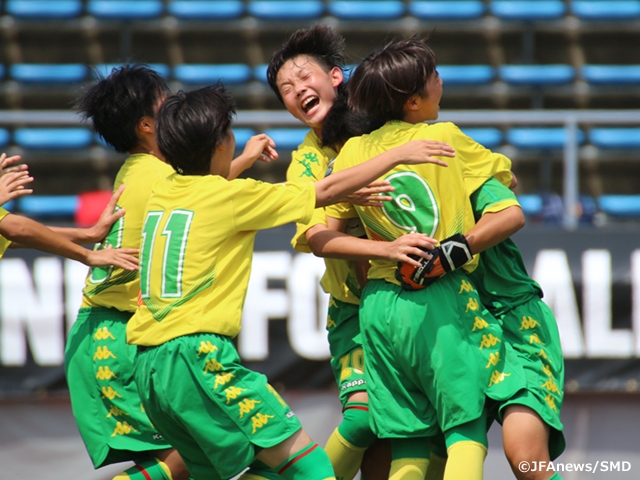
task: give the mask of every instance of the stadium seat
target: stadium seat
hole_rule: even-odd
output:
[[[186,84],[214,84],[220,80],[226,85],[232,85],[246,83],[251,79],[252,72],[250,66],[243,64],[183,64],[175,67],[173,72],[176,80]]]
[[[88,0],[87,7],[87,12],[91,15],[99,19],[106,20],[138,20],[159,18],[162,15],[164,6],[162,0]]]
[[[248,13],[256,18],[266,20],[308,20],[320,18],[324,12],[324,5],[322,1],[318,0],[250,0],[247,6]]]
[[[9,143],[10,136],[9,131],[3,128],[0,128],[0,147],[4,147],[5,146]]]
[[[438,65],[437,70],[444,83],[445,87],[460,85],[480,85],[489,83],[495,78],[495,72],[492,66],[486,65]]]
[[[40,20],[55,19],[65,19],[78,17],[82,13],[83,5],[81,0],[58,0],[54,1],[48,0],[8,0],[5,4],[5,12],[15,18],[22,19],[36,19]]]
[[[12,79],[25,84],[41,83],[48,84],[63,84],[83,82],[87,75],[87,66],[80,64],[61,64],[57,65],[51,64],[29,64],[20,63],[9,66],[9,74]]]
[[[19,146],[26,149],[39,150],[56,150],[79,149],[88,147],[92,142],[93,136],[90,130],[86,128],[77,127],[59,128],[28,128],[17,128],[13,134],[13,140]]]
[[[524,194],[516,196],[520,205],[525,216],[537,216],[541,214],[543,206],[543,201],[540,195],[536,194]]]
[[[256,135],[256,133],[253,129],[247,128],[232,128],[233,132],[235,136],[236,144],[236,150],[240,150],[244,148],[247,142],[252,136]]]
[[[3,205],[1,207],[10,212],[14,209],[16,204],[15,200],[10,200],[10,201]]]
[[[499,129],[495,128],[462,128],[463,133],[470,137],[478,143],[489,149],[497,147],[502,144],[503,134]]]
[[[562,17],[566,12],[566,6],[562,0],[492,0],[489,6],[490,12],[495,16],[501,19],[506,20],[534,21],[558,19]]]
[[[539,149],[543,150],[554,149],[560,149],[564,147],[566,142],[567,133],[565,128],[560,128],[556,127],[550,128],[534,127],[526,128],[512,128],[507,131],[507,142],[512,145],[518,148],[529,149]],[[578,143],[584,143],[584,133],[578,129]]]
[[[351,65],[346,65],[342,67],[343,74],[345,82],[349,80],[351,76],[357,67],[357,64],[349,64]]]
[[[114,68],[119,68],[125,64],[97,64],[92,69],[92,74],[93,78],[98,78],[98,76],[105,77],[109,76]],[[161,76],[165,78],[169,78],[170,74],[170,67],[165,64],[147,64],[148,67],[154,70]]]
[[[409,3],[409,13],[416,18],[430,20],[441,20],[448,21],[477,19],[483,16],[485,12],[485,4],[480,0],[414,0]]]
[[[31,217],[68,217],[73,218],[79,203],[77,195],[51,196],[30,195],[21,197],[17,201],[17,206],[21,213]]]
[[[267,71],[268,65],[266,64],[261,64],[253,68],[253,77],[257,80],[264,83],[268,83],[266,73],[267,75]]]
[[[232,19],[241,17],[244,12],[244,6],[242,1],[238,0],[173,0],[168,2],[167,8],[168,13],[179,19],[186,20],[219,20]]]
[[[590,143],[600,148],[609,149],[619,149],[623,150],[640,148],[640,128],[593,128],[589,133],[589,139]]]
[[[77,201],[76,208],[74,212],[74,219],[77,226],[82,227],[89,227],[94,225],[99,219],[101,214],[106,207],[112,196],[112,191],[108,190],[99,190],[80,193],[77,197]]]
[[[595,21],[602,20],[606,21],[611,20],[632,20],[640,17],[640,0],[573,0],[571,3],[571,12],[577,17],[583,20],[593,20]]]
[[[574,68],[569,65],[557,64],[552,65],[503,65],[498,67],[499,77],[505,82],[512,85],[545,86],[561,85],[571,83],[575,77],[575,73]]]
[[[399,18],[404,14],[406,9],[404,3],[399,0],[330,0],[328,4],[328,10],[331,15],[343,20],[386,20]]]
[[[587,83],[594,85],[640,85],[640,65],[584,65],[581,70],[582,76]]]
[[[632,217],[640,217],[640,195],[602,195],[597,198],[598,208],[608,215],[615,217],[629,218]]]
[[[273,129],[269,129],[264,132],[271,138],[273,139],[276,144],[276,149],[281,150],[294,150],[302,143],[308,131],[307,129],[299,128],[275,128]]]

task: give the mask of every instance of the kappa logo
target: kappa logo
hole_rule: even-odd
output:
[[[534,328],[540,325],[536,320],[531,317],[523,316],[521,326],[518,330],[526,330]]]
[[[501,340],[493,335],[494,334],[489,333],[488,335],[483,335],[482,338],[479,349],[487,348],[495,346],[498,342],[501,342]]]
[[[356,386],[364,385],[367,382],[363,379],[358,379],[360,380],[356,380],[349,382],[348,382],[342,385],[341,388],[343,390]]]
[[[537,334],[532,334],[529,339],[529,343],[531,344],[536,343],[536,344],[545,345],[539,338]]]
[[[540,357],[545,359],[545,360],[549,361],[547,357],[547,355],[546,353],[542,348],[536,355]],[[530,343],[532,343],[531,340]]]
[[[137,433],[138,431],[133,427],[125,421],[126,422],[117,422],[114,430],[112,434],[111,433],[111,437],[114,437],[118,435],[128,435],[132,433],[133,432]]]
[[[219,371],[223,369],[223,365],[216,360],[214,359],[207,359],[205,363],[204,375],[210,372],[215,372]]]
[[[546,398],[545,396],[545,400],[550,408],[556,413],[558,413],[558,410],[556,406],[554,397],[550,394],[547,394]]]
[[[266,386],[269,391],[275,396],[278,401],[283,407],[287,407],[287,405],[286,403],[274,388],[269,384],[266,385]]]
[[[546,381],[546,382],[542,384],[542,388],[543,387],[549,391],[555,393],[559,393],[559,389],[556,383],[551,378]]]
[[[213,345],[210,341],[201,341],[198,349],[197,354],[199,356],[203,354],[213,353],[217,351],[218,347]]]
[[[243,418],[243,417],[245,413],[249,413],[254,409],[257,404],[262,403],[261,401],[257,400],[252,400],[247,398],[242,401],[238,403],[239,409],[239,418]]]
[[[507,377],[512,375],[510,374],[502,373],[496,370],[492,372],[492,373],[488,387],[489,386],[490,387],[503,381]]]
[[[463,279],[461,282],[461,286],[459,292],[459,294],[466,293],[474,291],[474,287],[472,285],[469,281]]]
[[[489,359],[487,364],[485,368],[489,368],[491,366],[497,366],[500,361],[500,352],[492,352],[494,353],[490,353]]]
[[[476,316],[475,319],[473,327],[472,332],[478,330],[484,329],[488,327],[488,322],[480,317]]]
[[[122,399],[122,395],[121,395],[110,386],[106,387],[102,387],[101,391],[103,395],[103,398],[107,398],[110,400],[112,400],[117,397]]]
[[[333,320],[330,315],[328,316],[327,317],[327,328],[331,328],[336,327],[336,323]]]
[[[542,369],[544,373],[548,376],[552,378],[554,378],[553,374],[549,365],[544,365]]]
[[[98,346],[94,354],[93,359],[96,360],[104,360],[110,358],[117,358],[114,353],[110,351],[108,347],[104,346],[102,347]]]
[[[477,311],[480,308],[478,300],[476,298],[470,297],[472,298],[469,298],[467,303],[465,312],[469,312],[469,310],[473,311]]]
[[[246,389],[233,386],[230,386],[224,390],[224,392],[226,396],[226,404],[229,404],[231,400],[235,400],[242,392],[246,391]]]
[[[230,382],[231,380],[234,376],[232,373],[220,373],[222,374],[217,374],[216,377],[215,383],[213,389],[216,390],[220,385],[224,385]]]
[[[112,405],[109,410],[109,412],[106,416],[106,418],[116,417],[123,416],[129,416],[129,414],[121,409],[117,407]]]
[[[305,153],[299,161],[300,164],[306,168],[300,175],[300,177],[307,177],[314,178],[312,166],[311,164],[314,163],[319,165],[319,161],[317,155],[311,152],[307,152],[309,153]]]
[[[113,378],[117,378],[117,377],[113,371],[107,366],[100,366],[96,374],[96,379],[103,380],[109,380]]]
[[[252,417],[252,434],[255,434],[257,430],[263,428],[268,423],[270,419],[274,418],[274,416],[266,414],[259,413]]]
[[[115,340],[115,338],[112,334],[108,329],[107,327],[103,327],[96,330],[93,336],[94,340],[104,340],[108,339]]]

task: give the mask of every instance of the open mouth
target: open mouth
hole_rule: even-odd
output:
[[[310,96],[305,99],[301,104],[301,108],[305,114],[307,114],[312,111],[315,107],[319,105],[319,98],[316,96]]]

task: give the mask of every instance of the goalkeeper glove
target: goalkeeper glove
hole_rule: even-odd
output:
[[[401,284],[402,288],[406,290],[417,290],[425,288],[436,281],[439,277],[450,271],[460,268],[472,259],[473,255],[466,239],[463,234],[456,234],[442,241],[439,246],[430,251],[422,248],[422,250],[430,253],[432,258],[428,259],[412,255],[410,257],[416,260],[421,264],[418,268],[403,262],[398,262],[398,267],[395,274],[396,278]]]

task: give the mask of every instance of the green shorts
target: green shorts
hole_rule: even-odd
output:
[[[133,366],[137,348],[126,343],[126,324],[132,314],[114,309],[94,307],[81,309],[69,335],[65,351],[65,368],[73,412],[81,435],[95,468],[114,463],[140,459],[148,451],[171,448],[165,439],[155,430],[143,409],[136,385],[133,380]]]
[[[359,391],[366,391],[366,381],[364,373],[364,358],[360,334],[359,311],[359,305],[343,302],[331,296],[330,300],[327,323],[328,338],[331,354],[331,364],[340,392],[340,400],[344,407],[350,394]]]
[[[524,405],[535,411],[551,427],[549,448],[552,460],[556,458],[563,452],[566,445],[562,431],[563,427],[560,416],[564,393],[564,361],[556,319],[548,306],[538,297],[513,309],[501,318],[505,338],[512,346],[522,364],[527,382],[527,389],[517,394],[512,398],[500,404],[501,413],[505,407],[513,404]]]
[[[227,337],[214,334],[194,334],[176,338],[157,347],[139,348],[135,369],[135,377],[145,409],[154,424],[180,453],[194,479],[232,478],[249,465],[259,450],[275,446],[291,436],[302,427],[289,407],[268,383],[265,376],[240,365],[240,358],[231,340]]]
[[[367,364],[366,375],[367,383],[376,387],[369,390],[369,403],[374,433],[381,438],[406,438],[432,436],[438,432],[438,424],[444,431],[482,417],[486,397],[498,400],[508,399],[525,386],[524,375],[512,349],[504,340],[500,323],[481,305],[476,291],[462,272],[455,271],[448,274],[424,290],[406,291],[399,286],[380,280],[370,280],[361,299],[361,327],[364,351]]]

